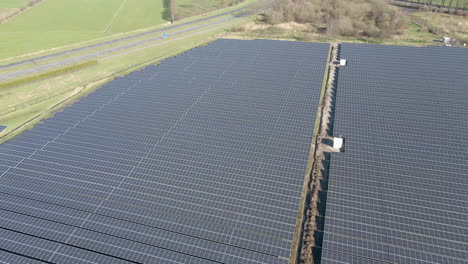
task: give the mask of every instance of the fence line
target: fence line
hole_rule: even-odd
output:
[[[436,4],[433,2],[428,1],[424,3],[408,0],[386,0],[387,2],[395,4],[399,4],[417,8],[428,7],[432,7],[437,8],[444,9],[447,11],[451,11],[448,9],[461,10],[468,10],[468,2],[461,2],[466,4],[463,5],[465,6],[458,6],[459,3],[458,1],[448,3],[455,3],[457,6],[453,6]],[[467,1],[468,1],[468,0],[464,0]]]

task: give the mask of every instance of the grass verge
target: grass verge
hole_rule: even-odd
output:
[[[11,81],[3,83],[0,83],[0,89],[8,88],[17,86],[35,81],[43,79],[73,71],[79,70],[83,68],[97,64],[98,64],[98,60],[90,60],[92,61],[87,61],[82,63],[71,65],[65,66],[61,68],[46,72],[37,75],[29,76]]]

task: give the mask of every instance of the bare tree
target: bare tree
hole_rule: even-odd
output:
[[[459,0],[456,0],[456,4],[454,5],[456,5],[455,10],[456,13],[460,7],[461,9],[462,4],[460,3],[463,1]]]
[[[454,7],[453,6],[454,0],[449,0],[447,7],[448,8]]]

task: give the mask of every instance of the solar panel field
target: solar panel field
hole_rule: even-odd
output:
[[[348,65],[339,68],[336,89],[336,103],[333,128],[334,136],[343,135],[346,139],[346,152],[335,153],[331,156],[322,246],[321,264],[350,263],[370,263],[375,264],[394,263],[423,264],[444,263],[457,264],[468,263],[468,142],[467,138],[468,124],[468,62],[468,50],[459,48],[427,47],[417,48],[407,47],[351,44],[341,44],[340,59],[347,59]]]
[[[314,125],[329,48],[328,44],[258,40],[253,41],[219,40],[207,46],[201,47],[111,82],[32,129],[0,146],[0,261],[11,263],[288,263],[299,207]]]

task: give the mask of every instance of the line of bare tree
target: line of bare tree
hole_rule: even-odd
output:
[[[18,10],[12,13],[1,19],[0,20],[0,24],[4,23],[8,21],[17,15],[21,13],[27,9],[34,6],[35,5],[43,1],[44,0],[28,0],[28,2],[26,6],[23,6],[18,9]]]

